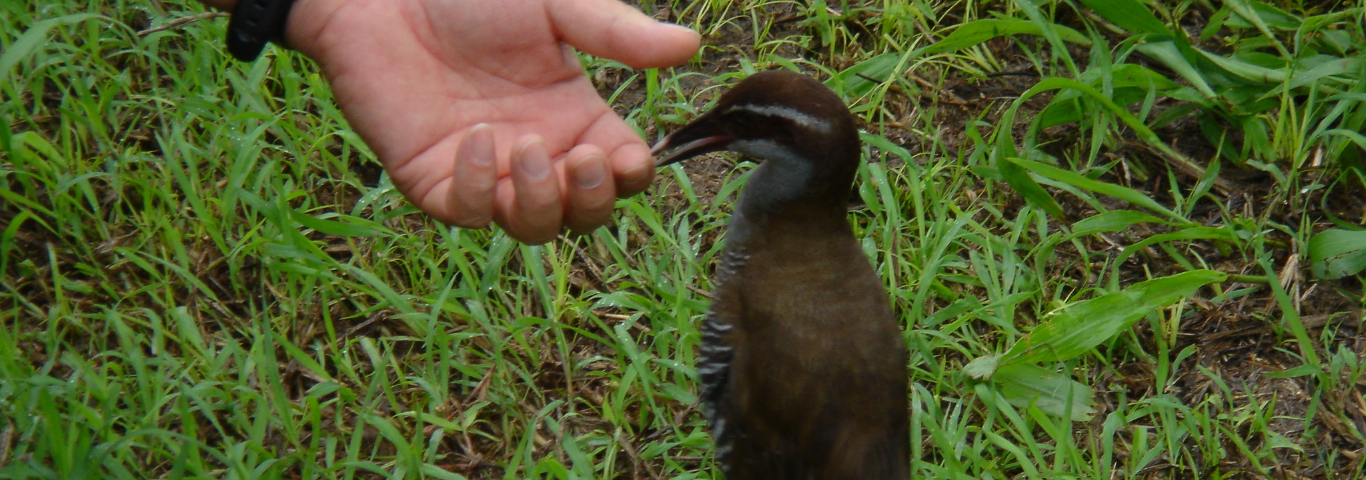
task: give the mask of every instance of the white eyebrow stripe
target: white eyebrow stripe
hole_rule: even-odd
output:
[[[786,119],[805,127],[824,133],[830,133],[832,128],[829,122],[789,107],[776,105],[750,105],[743,104],[730,107],[727,112],[739,110],[754,113],[760,115]]]

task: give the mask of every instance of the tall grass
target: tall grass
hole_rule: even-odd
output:
[[[724,161],[662,171],[652,191],[619,202],[614,224],[587,236],[529,248],[497,232],[436,225],[405,202],[343,118],[316,67],[297,54],[275,49],[253,64],[233,63],[220,45],[225,23],[194,2],[111,1],[0,4],[0,338],[0,478],[715,478],[710,439],[695,402],[696,323],[707,309],[710,271],[747,166]],[[816,75],[844,95],[862,120],[867,154],[850,217],[906,325],[915,475],[941,478],[1360,478],[1366,416],[1363,406],[1362,259],[1362,3],[1256,2],[813,2],[700,0],[657,2],[642,8],[703,31],[707,44],[694,62],[676,69],[640,72],[585,55],[585,67],[627,120],[652,139],[695,115],[729,82],[755,71],[784,67]]]

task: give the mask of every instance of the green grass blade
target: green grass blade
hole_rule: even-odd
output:
[[[1003,355],[1002,366],[1031,363],[1064,361],[1082,355],[1130,326],[1137,320],[1158,309],[1172,304],[1192,294],[1199,288],[1212,283],[1222,282],[1227,278],[1227,274],[1206,270],[1196,270],[1150,280],[1133,285],[1121,291],[1107,294],[1065,307],[1057,315],[1041,324],[1025,336]]]
[[[956,27],[952,33],[941,40],[923,49],[922,54],[934,54],[952,52],[972,47],[992,39],[1004,36],[1021,35],[1043,35],[1044,31],[1034,22],[1021,20],[985,19],[966,23]],[[1079,32],[1065,26],[1051,23],[1046,26],[1062,40],[1084,46],[1091,46],[1091,40]]]
[[[1021,159],[1008,159],[1012,163],[1017,164],[1039,175],[1088,190],[1110,196],[1161,213],[1178,222],[1186,221],[1180,214],[1165,207],[1139,191],[1118,185],[1092,180],[1082,175],[1038,162]]]
[[[102,18],[98,15],[87,13],[72,14],[40,21],[32,26],[21,35],[0,54],[0,75],[9,75],[10,71],[18,62],[32,54],[42,46],[47,44],[47,33],[54,27],[66,24],[72,24],[95,18]]]
[[[998,164],[999,173],[1004,181],[1023,196],[1027,201],[1041,208],[1046,212],[1055,217],[1061,217],[1065,216],[1063,209],[1051,195],[1029,175],[1027,171],[1019,166],[1024,162],[1029,162],[1022,159],[1008,157]]]
[[[1173,37],[1173,32],[1144,5],[1136,0],[1082,0],[1083,4],[1099,13],[1108,20],[1125,29],[1136,34],[1147,34]]]

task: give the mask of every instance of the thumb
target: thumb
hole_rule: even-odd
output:
[[[549,0],[548,11],[552,23],[565,42],[589,54],[619,61],[633,68],[654,68],[681,64],[694,55],[700,47],[700,35],[691,29],[678,25],[659,22],[619,0]]]

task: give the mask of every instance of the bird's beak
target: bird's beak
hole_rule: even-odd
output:
[[[704,154],[717,151],[725,150],[734,139],[730,136],[714,132],[709,127],[705,116],[697,119],[680,129],[667,136],[652,147],[651,155],[656,157],[656,167],[662,167]],[[673,152],[664,156],[659,156],[662,152],[677,148]]]

